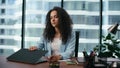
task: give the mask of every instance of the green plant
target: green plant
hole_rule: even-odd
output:
[[[117,57],[120,58],[120,47],[119,46],[120,41],[118,41],[118,39],[115,39],[115,36],[114,35],[112,35],[109,32],[108,35],[105,37],[105,36],[103,36],[103,43],[99,45],[98,45],[94,48],[94,51],[99,51],[99,53],[98,53],[98,57],[113,57],[114,58]],[[100,51],[99,50],[100,50]]]

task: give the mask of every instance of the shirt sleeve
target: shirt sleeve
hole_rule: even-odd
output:
[[[44,39],[45,38],[41,37],[37,44],[39,45],[37,47],[40,49],[44,49],[45,47],[44,43]]]
[[[75,33],[73,32],[71,37],[67,43],[66,45],[67,45],[66,49],[64,53],[61,53],[62,59],[66,59],[72,57],[73,57],[75,50]]]

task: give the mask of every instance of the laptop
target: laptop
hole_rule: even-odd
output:
[[[36,64],[48,61],[44,58],[44,56],[48,51],[43,50],[41,49],[33,51],[31,51],[27,49],[21,49],[19,50],[13,54],[7,57],[7,60],[10,61],[20,62],[32,64]]]

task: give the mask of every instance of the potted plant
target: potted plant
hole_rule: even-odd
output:
[[[120,58],[120,49],[119,45],[120,41],[117,40],[119,39],[115,39],[115,35],[113,35],[110,33],[109,32],[107,36],[103,36],[103,43],[99,45],[97,45],[94,49],[94,51],[99,51],[100,50],[99,54],[98,52],[98,57],[111,57],[115,58],[117,58],[115,57]]]

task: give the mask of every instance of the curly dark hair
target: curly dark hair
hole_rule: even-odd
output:
[[[59,19],[58,28],[60,31],[61,36],[63,44],[65,44],[70,37],[71,37],[72,29],[72,25],[73,23],[70,17],[66,11],[62,8],[58,7],[55,7],[49,11],[46,16],[46,27],[45,27],[43,35],[45,39],[49,41],[53,41],[55,34],[55,29],[51,24],[50,17],[50,13],[55,10],[56,12],[57,10],[57,15]]]

